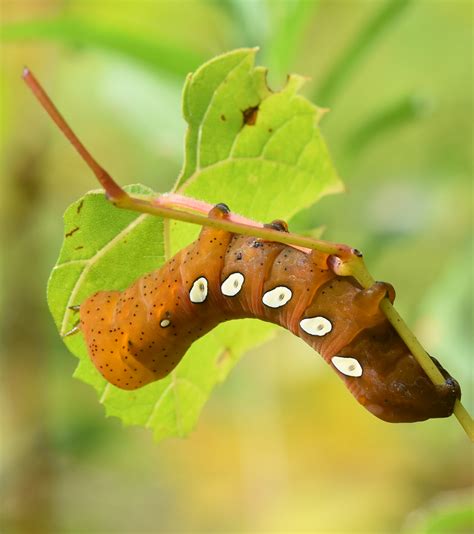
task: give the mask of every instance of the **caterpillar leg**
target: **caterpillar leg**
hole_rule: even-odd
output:
[[[221,248],[225,250],[233,234],[230,232],[208,226],[203,226],[199,235],[197,245],[204,250],[198,252],[206,254],[212,249],[216,251]],[[218,203],[212,207],[208,213],[208,218],[221,220],[229,218],[230,212],[230,208],[224,203]]]
[[[269,228],[277,231],[284,232],[288,233],[288,225],[285,221],[277,219],[268,224],[264,224],[264,228]]]
[[[361,312],[368,316],[374,315],[380,313],[379,307],[382,300],[387,297],[393,304],[395,297],[395,291],[392,285],[384,282],[375,282],[372,286],[361,291],[355,296],[355,304],[357,305]]]
[[[209,215],[209,216],[216,210],[224,215],[226,215],[230,214],[230,209],[228,205],[224,203],[218,203],[210,210]]]
[[[63,333],[62,337],[68,337],[73,335],[77,333],[81,330],[80,325],[80,321],[78,320],[73,327],[73,328],[68,331],[64,334]],[[72,306],[68,306],[68,309],[77,312],[79,311],[81,306],[79,305],[74,305]]]
[[[61,336],[64,337],[68,337],[73,335],[77,333],[81,330],[80,326],[79,321],[78,321],[73,328]]]

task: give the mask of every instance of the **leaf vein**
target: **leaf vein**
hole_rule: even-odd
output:
[[[176,377],[176,371],[172,371],[172,379],[165,389],[163,391],[153,406],[150,412],[150,415],[146,421],[145,426],[149,428],[152,424],[151,423],[165,397],[171,392],[172,390],[175,396],[173,405],[174,409],[176,422],[176,426],[179,432],[181,432],[181,424],[177,421],[179,421],[179,414],[177,407],[178,402],[177,397],[176,385],[180,383],[188,384],[199,392],[204,399],[206,396],[206,392],[197,384],[193,382],[187,378],[183,377]]]
[[[99,400],[100,403],[103,404],[109,392],[111,384],[108,382],[106,382],[103,392]]]
[[[66,261],[60,264],[56,264],[53,268],[53,270],[56,270],[65,266],[66,266],[77,263],[85,263],[89,260],[85,259],[79,259],[75,260],[72,260]]]

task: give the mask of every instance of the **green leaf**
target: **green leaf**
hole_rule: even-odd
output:
[[[317,126],[323,111],[297,93],[305,81],[302,76],[291,75],[282,91],[273,93],[266,85],[266,70],[260,67],[254,67],[256,49],[243,49],[215,58],[188,77],[183,94],[183,112],[188,125],[186,140],[186,162],[176,187],[180,193],[218,203],[225,200],[233,210],[246,213],[262,220],[292,216],[302,208],[309,206],[324,194],[341,190],[342,186],[331,163],[326,146]],[[258,107],[255,125],[244,124],[243,111]]]
[[[186,160],[174,190],[214,203],[225,201],[235,210],[255,219],[289,218],[303,208],[314,203],[322,195],[340,190],[341,184],[333,168],[325,145],[317,126],[322,111],[296,93],[304,79],[293,75],[281,92],[273,93],[266,86],[264,69],[254,66],[255,49],[242,49],[221,56],[204,65],[188,78],[183,95],[183,111],[188,124],[186,143]],[[66,306],[78,304],[99,289],[123,289],[139,276],[158,268],[163,260],[164,243],[169,244],[169,255],[193,240],[199,231],[199,227],[154,218],[116,209],[100,194],[90,193],[67,210],[65,217],[66,234],[80,227],[66,238],[57,265],[53,271],[48,290],[49,305],[62,334],[74,325],[74,314]],[[268,338],[276,328],[271,325],[253,319],[222,324],[192,346],[175,370],[167,377],[135,391],[124,391],[106,383],[90,362],[81,335],[65,338],[67,345],[81,360],[74,376],[92,385],[98,390],[108,415],[118,416],[125,424],[142,425],[153,430],[156,439],[172,436],[185,436],[194,426],[201,410],[214,386],[223,379],[245,351]],[[245,124],[243,111],[258,107],[255,124]],[[135,192],[150,195],[150,190],[135,185]]]

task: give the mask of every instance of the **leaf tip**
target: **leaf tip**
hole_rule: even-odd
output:
[[[310,77],[297,74],[288,74],[285,86],[285,90],[289,91],[293,93],[297,93],[305,83],[311,80]]]
[[[316,106],[317,108],[317,120],[319,123],[319,120],[325,116],[325,115],[331,111],[331,109],[326,107],[322,107]]]

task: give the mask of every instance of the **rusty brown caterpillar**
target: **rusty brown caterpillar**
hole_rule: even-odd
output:
[[[353,278],[338,270],[339,257],[314,250],[310,253],[273,241],[267,241],[204,226],[198,240],[179,252],[159,269],[140,278],[126,291],[100,291],[72,309],[80,310],[80,322],[67,335],[81,330],[85,337],[89,354],[95,366],[108,381],[123,389],[132,390],[164,377],[174,369],[193,342],[221,322],[234,319],[252,317],[283,326],[308,343],[332,366],[358,401],[377,417],[390,422],[410,422],[451,415],[453,410],[468,434],[472,437],[472,420],[459,402],[460,386],[433,358],[441,374],[435,381],[444,379],[444,383],[434,385],[380,308],[381,302],[387,297],[393,302],[395,295],[391,285],[379,282],[365,289]],[[103,186],[109,199],[120,207],[165,216],[183,220],[175,210],[157,209],[154,204],[128,195],[96,161],[73,132],[31,72],[25,68],[23,78],[51,117],[68,138]],[[229,209],[222,203],[210,210],[209,218],[229,218]],[[275,221],[269,225],[273,230],[287,231],[286,223]],[[245,122],[255,119],[244,114]],[[348,248],[336,246],[336,252]]]
[[[444,385],[434,385],[379,308],[379,304],[386,296],[393,302],[395,295],[392,286],[379,282],[365,291],[352,277],[339,277],[331,269],[328,255],[316,250],[306,253],[281,243],[266,241],[204,226],[196,241],[180,251],[159,269],[143,276],[125,291],[99,291],[80,305],[80,328],[86,339],[89,354],[95,366],[108,381],[120,388],[132,390],[165,377],[175,368],[192,343],[222,322],[242,318],[258,318],[284,327],[313,347],[338,374],[358,401],[377,417],[390,422],[409,422],[452,415],[455,399],[460,397],[460,385],[437,364],[446,379]],[[209,213],[210,218],[226,218],[230,210],[223,204],[218,204]],[[276,221],[269,226],[276,230],[287,231],[286,223]]]

